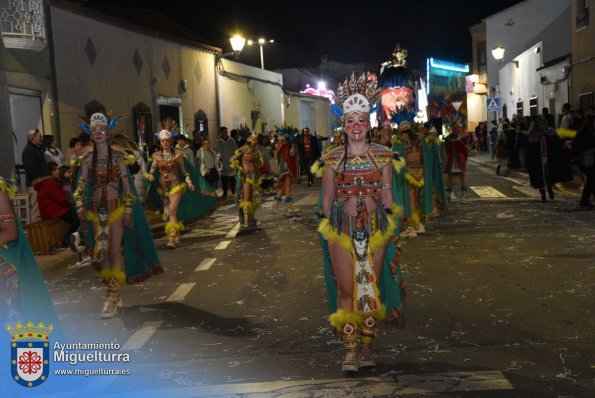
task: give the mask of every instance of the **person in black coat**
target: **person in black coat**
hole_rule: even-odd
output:
[[[570,168],[568,154],[565,152],[562,140],[558,137],[554,129],[549,127],[546,120],[543,116],[537,116],[532,123],[527,140],[525,155],[526,166],[529,173],[531,187],[539,189],[542,202],[546,202],[546,188],[550,199],[554,199],[553,185],[559,182],[568,181],[572,180],[572,174]]]
[[[578,204],[582,207],[591,208],[594,206],[590,201],[591,195],[595,195],[595,113],[592,107],[587,112],[587,116],[582,126],[578,131],[572,143],[572,153],[574,158],[579,165],[581,171],[585,179],[581,200]]]
[[[312,185],[314,177],[310,169],[313,163],[322,155],[318,143],[318,139],[314,136],[310,134],[310,128],[304,128],[296,139],[296,145],[298,150],[301,168],[302,172],[306,171],[308,182],[308,186]]]
[[[43,146],[43,134],[37,129],[30,129],[27,134],[28,142],[22,153],[22,159],[26,174],[26,183],[27,187],[33,186],[32,185],[33,180],[42,176],[46,163]]]

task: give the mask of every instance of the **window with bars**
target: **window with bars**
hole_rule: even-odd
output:
[[[576,30],[582,29],[588,26],[589,20],[589,0],[577,0],[577,7],[576,26]]]
[[[516,106],[516,115],[519,116],[524,116],[523,105],[523,101],[517,101]]]

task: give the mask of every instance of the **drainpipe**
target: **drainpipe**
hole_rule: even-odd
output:
[[[216,111],[217,125],[214,137],[209,137],[212,142],[216,142],[217,138],[218,138],[221,125],[221,115],[220,104],[219,81],[219,77],[218,68],[222,52],[215,54],[215,62],[214,66],[215,78],[215,91]]]
[[[54,48],[53,35],[50,0],[44,0],[44,10],[47,24],[46,28],[46,32],[50,56],[50,63],[51,73],[50,77],[52,85],[52,89],[53,93],[52,98],[53,103],[52,106],[54,115],[53,122],[57,136],[57,140],[61,147],[63,146],[62,139],[62,135],[60,127],[60,111],[58,90],[55,55]]]

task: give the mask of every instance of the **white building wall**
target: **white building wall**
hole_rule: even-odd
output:
[[[519,4],[486,18],[486,44],[488,55],[488,92],[490,96],[494,94],[490,89],[496,89],[498,83],[499,71],[501,67],[520,54],[537,43],[543,42],[542,55],[545,62],[569,53],[571,44],[570,23],[570,0],[527,0]],[[491,55],[491,51],[498,44],[505,48],[504,60],[500,61],[495,60]]]
[[[273,130],[275,125],[283,125],[283,104],[281,100],[283,92],[282,90],[283,78],[281,74],[239,63],[226,59],[221,59],[223,73],[219,73],[219,89],[221,124],[229,129],[238,128],[240,124],[246,124],[251,131],[262,132],[262,123],[266,123],[265,131]],[[260,111],[259,116],[254,127],[252,125],[251,112]]]
[[[159,122],[156,102],[157,98],[177,98],[181,104],[182,127],[188,124],[190,132],[193,127],[193,114],[201,109],[208,115],[210,135],[216,134],[217,118],[216,112],[214,54],[169,40],[154,37],[113,25],[58,7],[52,7],[53,38],[55,45],[56,75],[60,105],[60,120],[63,144],[81,132],[78,126],[81,122],[79,115],[84,115],[84,105],[94,99],[105,105],[112,115],[122,117],[116,131],[133,138],[132,107],[141,102],[151,108],[153,123],[152,130],[157,131]],[[85,49],[90,38],[96,53],[94,63],[90,62]],[[138,73],[133,62],[136,51],[143,64]],[[170,68],[169,75],[165,72],[164,65],[167,59]],[[187,83],[184,91],[181,83],[184,79]]]

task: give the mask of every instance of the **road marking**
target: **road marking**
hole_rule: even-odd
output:
[[[216,259],[217,258],[205,258],[195,269],[194,271],[205,271],[209,269],[215,263]]]
[[[167,299],[166,301],[169,302],[182,301],[184,298],[190,291],[195,285],[196,283],[192,282],[194,283],[184,283],[179,286],[178,287]]]
[[[390,377],[347,378],[314,380],[299,380],[212,385],[208,385],[178,388],[170,391],[178,398],[187,398],[200,396],[217,397],[241,396],[247,398],[253,398],[267,396],[319,396],[330,397],[361,396],[374,397],[378,396],[425,395],[435,395],[443,393],[471,391],[506,390],[513,390],[512,385],[500,371],[478,371],[476,372],[460,372],[413,375],[397,375]],[[163,396],[164,390],[153,390],[151,391],[142,391],[142,396],[153,397]],[[124,398],[125,393],[113,394],[113,398]]]
[[[486,198],[506,198],[506,195],[505,195],[491,186],[472,186],[470,187],[479,197]]]
[[[238,216],[236,215],[225,215],[215,214],[214,216],[213,214],[214,222],[216,223],[221,222],[225,222],[225,223],[229,222],[233,223],[237,222]]]
[[[124,350],[133,350],[140,349],[146,343],[162,324],[164,321],[152,321],[148,322],[145,322],[126,342],[121,349]]]
[[[541,196],[538,190],[526,185],[521,185],[523,186],[513,186],[513,189],[517,190],[530,197],[536,198]]]
[[[527,183],[520,180],[515,179],[510,177],[500,177],[502,178],[512,182],[519,185],[527,185]]]
[[[236,206],[235,204],[232,204],[228,205],[222,206],[218,208],[218,211],[225,211],[232,208]]]
[[[219,242],[215,248],[213,249],[216,250],[223,250],[227,248],[231,242],[231,240],[225,240],[220,242]]]
[[[229,239],[231,238],[235,238],[240,228],[240,223],[238,222],[229,232],[226,236],[225,238]]]

